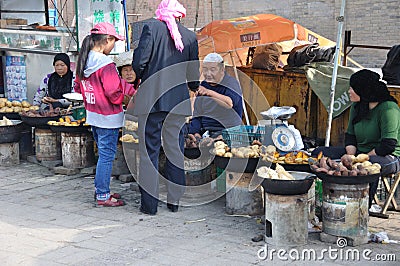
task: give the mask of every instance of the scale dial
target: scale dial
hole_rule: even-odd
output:
[[[280,150],[285,152],[293,150],[296,144],[295,137],[293,133],[288,127],[282,126],[273,130],[272,135],[272,140],[275,146]]]

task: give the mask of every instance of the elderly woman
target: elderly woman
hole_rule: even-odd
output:
[[[44,109],[44,108],[48,108],[51,103],[53,108],[62,107],[67,107],[72,103],[63,98],[63,94],[70,93],[73,89],[73,85],[74,77],[73,73],[70,69],[70,59],[68,55],[64,53],[60,53],[55,55],[53,62],[54,69],[55,71],[45,76],[36,93],[33,100],[33,105],[39,106]]]
[[[350,99],[353,103],[350,112],[350,117],[347,130],[345,136],[345,147],[322,147],[315,150],[312,154],[317,154],[321,149],[325,156],[335,159],[341,158],[343,154],[355,155],[361,153],[368,154],[372,163],[379,163],[382,167],[381,174],[386,175],[400,171],[400,109],[394,97],[390,95],[385,83],[380,81],[380,77],[377,73],[364,69],[353,74],[350,79],[350,87],[349,91]],[[378,180],[374,183],[370,183],[369,204],[371,206],[373,198],[377,190]]]
[[[127,81],[127,82],[132,84],[135,80],[136,79],[136,75],[132,67],[133,51],[130,51],[119,54],[114,60],[116,64],[116,66],[121,77]]]
[[[117,69],[122,79],[131,84],[135,84],[134,83],[136,79],[136,74],[133,69],[132,67],[133,51],[129,51],[127,52],[121,53],[116,57],[114,59]],[[126,95],[125,94],[123,103],[126,107],[131,99],[132,98]]]

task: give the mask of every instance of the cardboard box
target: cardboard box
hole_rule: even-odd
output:
[[[1,19],[0,22],[0,28],[4,28],[8,25],[27,25],[27,19]]]

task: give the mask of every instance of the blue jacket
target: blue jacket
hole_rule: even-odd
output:
[[[242,114],[243,110],[242,99],[242,91],[238,81],[234,78],[225,73],[225,75],[220,84],[212,86],[205,81],[201,83],[202,86],[223,95],[228,96],[232,99],[233,105],[233,109],[228,109],[222,106],[212,99],[206,96],[195,97],[194,108],[193,117],[189,127],[189,134],[199,133],[201,134],[207,130],[215,131],[236,126],[242,124]]]

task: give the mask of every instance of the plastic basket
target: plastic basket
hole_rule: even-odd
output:
[[[79,120],[86,117],[86,111],[84,107],[78,107],[80,108],[76,108],[72,110],[72,115],[75,120]]]
[[[222,131],[222,136],[223,138],[226,142],[229,147],[238,147],[250,145],[255,140],[262,142],[262,137],[264,136],[265,132],[265,127],[263,126],[240,125],[238,126],[226,129]]]

